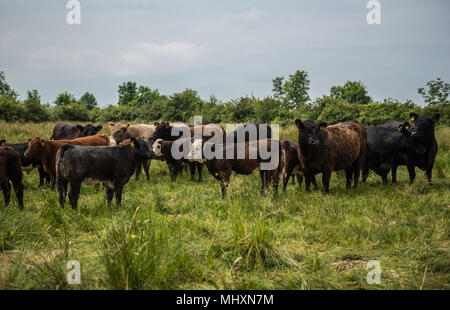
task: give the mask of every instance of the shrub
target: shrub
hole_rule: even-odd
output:
[[[16,102],[14,99],[6,97],[7,96],[0,96],[0,115],[1,119],[6,121],[9,122],[18,121],[22,121],[26,119],[26,110],[25,106],[21,104]]]
[[[79,121],[88,121],[89,119],[89,111],[85,106],[78,103],[71,103],[67,105],[60,105],[53,108],[53,114],[55,118],[56,119],[60,120]]]

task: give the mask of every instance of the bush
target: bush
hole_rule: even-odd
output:
[[[22,121],[26,119],[26,110],[25,106],[17,102],[11,98],[9,98],[5,96],[0,96],[0,115],[1,119],[6,121],[9,122],[18,121]]]
[[[344,100],[340,99],[330,99],[330,101],[323,109],[318,117],[318,121],[325,121],[331,124],[334,124],[340,122],[356,119],[358,119],[360,114],[360,105],[354,104],[349,103]]]
[[[60,105],[53,108],[53,112],[54,118],[59,120],[78,121],[88,121],[89,119],[89,110],[85,106],[78,103],[71,103],[67,105]]]

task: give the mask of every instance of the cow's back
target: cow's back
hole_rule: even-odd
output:
[[[355,121],[348,121],[329,126],[325,129],[327,133],[327,147],[331,157],[330,160],[332,162],[334,170],[338,170],[343,169],[353,164],[359,157],[364,155],[365,153],[367,141],[367,132],[364,126]]]
[[[56,140],[62,140],[69,139],[69,140],[73,139],[78,138],[80,133],[76,126],[73,125],[65,122],[59,122],[61,123],[57,123],[54,127],[53,132],[51,139]]]
[[[146,138],[150,138],[155,130],[155,126],[154,125],[140,124],[136,124],[138,125],[133,125],[128,128],[127,130],[129,138],[137,138],[141,137]]]

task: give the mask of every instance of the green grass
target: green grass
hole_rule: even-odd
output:
[[[355,190],[346,190],[343,176],[333,175],[329,195],[321,190],[307,193],[290,183],[286,193],[280,193],[277,199],[259,194],[259,174],[232,177],[226,200],[221,199],[219,183],[204,169],[204,182],[190,182],[186,171],[174,184],[170,182],[165,163],[153,160],[151,167],[151,180],[130,181],[124,188],[123,208],[107,207],[104,192],[88,185],[83,186],[77,211],[72,211],[68,204],[62,210],[58,204],[57,193],[47,188],[39,189],[37,170],[23,176],[25,210],[19,211],[14,194],[11,205],[5,209],[0,197],[0,289],[421,289],[450,289],[449,196],[450,128],[441,127],[436,131],[440,150],[436,161],[432,187],[428,186],[423,171],[418,170],[415,184],[409,187],[406,167],[399,168],[398,186],[383,186],[380,178],[372,173],[367,182]],[[35,135],[49,138],[53,124],[18,124],[0,123],[2,137],[11,142],[22,142]],[[69,260],[78,260],[81,264],[81,285],[69,285],[66,281],[66,265]],[[381,285],[368,285],[366,263],[370,260],[381,261]],[[292,127],[282,131],[280,136],[295,139],[296,130]],[[102,133],[109,134],[106,124]]]

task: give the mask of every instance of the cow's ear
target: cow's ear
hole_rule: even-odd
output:
[[[76,128],[80,130],[81,131],[83,131],[84,127],[80,125],[76,125]]]
[[[406,129],[404,124],[400,124],[398,130],[399,132],[403,134],[406,133],[407,129]]]
[[[403,124],[406,130],[409,130],[410,126],[410,123],[408,122],[406,122]]]
[[[300,119],[296,119],[295,122],[295,126],[296,124],[297,128],[303,128],[303,124],[301,120]]]
[[[433,115],[433,119],[434,123],[436,123],[440,120],[441,116],[440,113],[435,113],[437,114]]]
[[[115,125],[115,123],[111,122],[108,123],[110,127],[116,126]]]
[[[6,143],[6,140],[2,139],[1,141],[0,139],[0,145],[2,145]]]
[[[158,127],[160,125],[159,122],[155,122],[154,125],[156,127]]]
[[[129,122],[126,126],[126,128],[130,128],[131,126],[131,124]]]
[[[319,128],[320,130],[324,130],[328,125],[326,122],[322,122],[320,123],[319,124]]]
[[[100,125],[96,127],[96,131],[99,132],[101,131],[103,127]]]
[[[165,127],[167,129],[168,129],[170,125],[169,126],[169,122],[166,122]]]
[[[418,117],[418,115],[416,113],[412,112],[411,114],[410,112],[410,119],[413,123]]]

